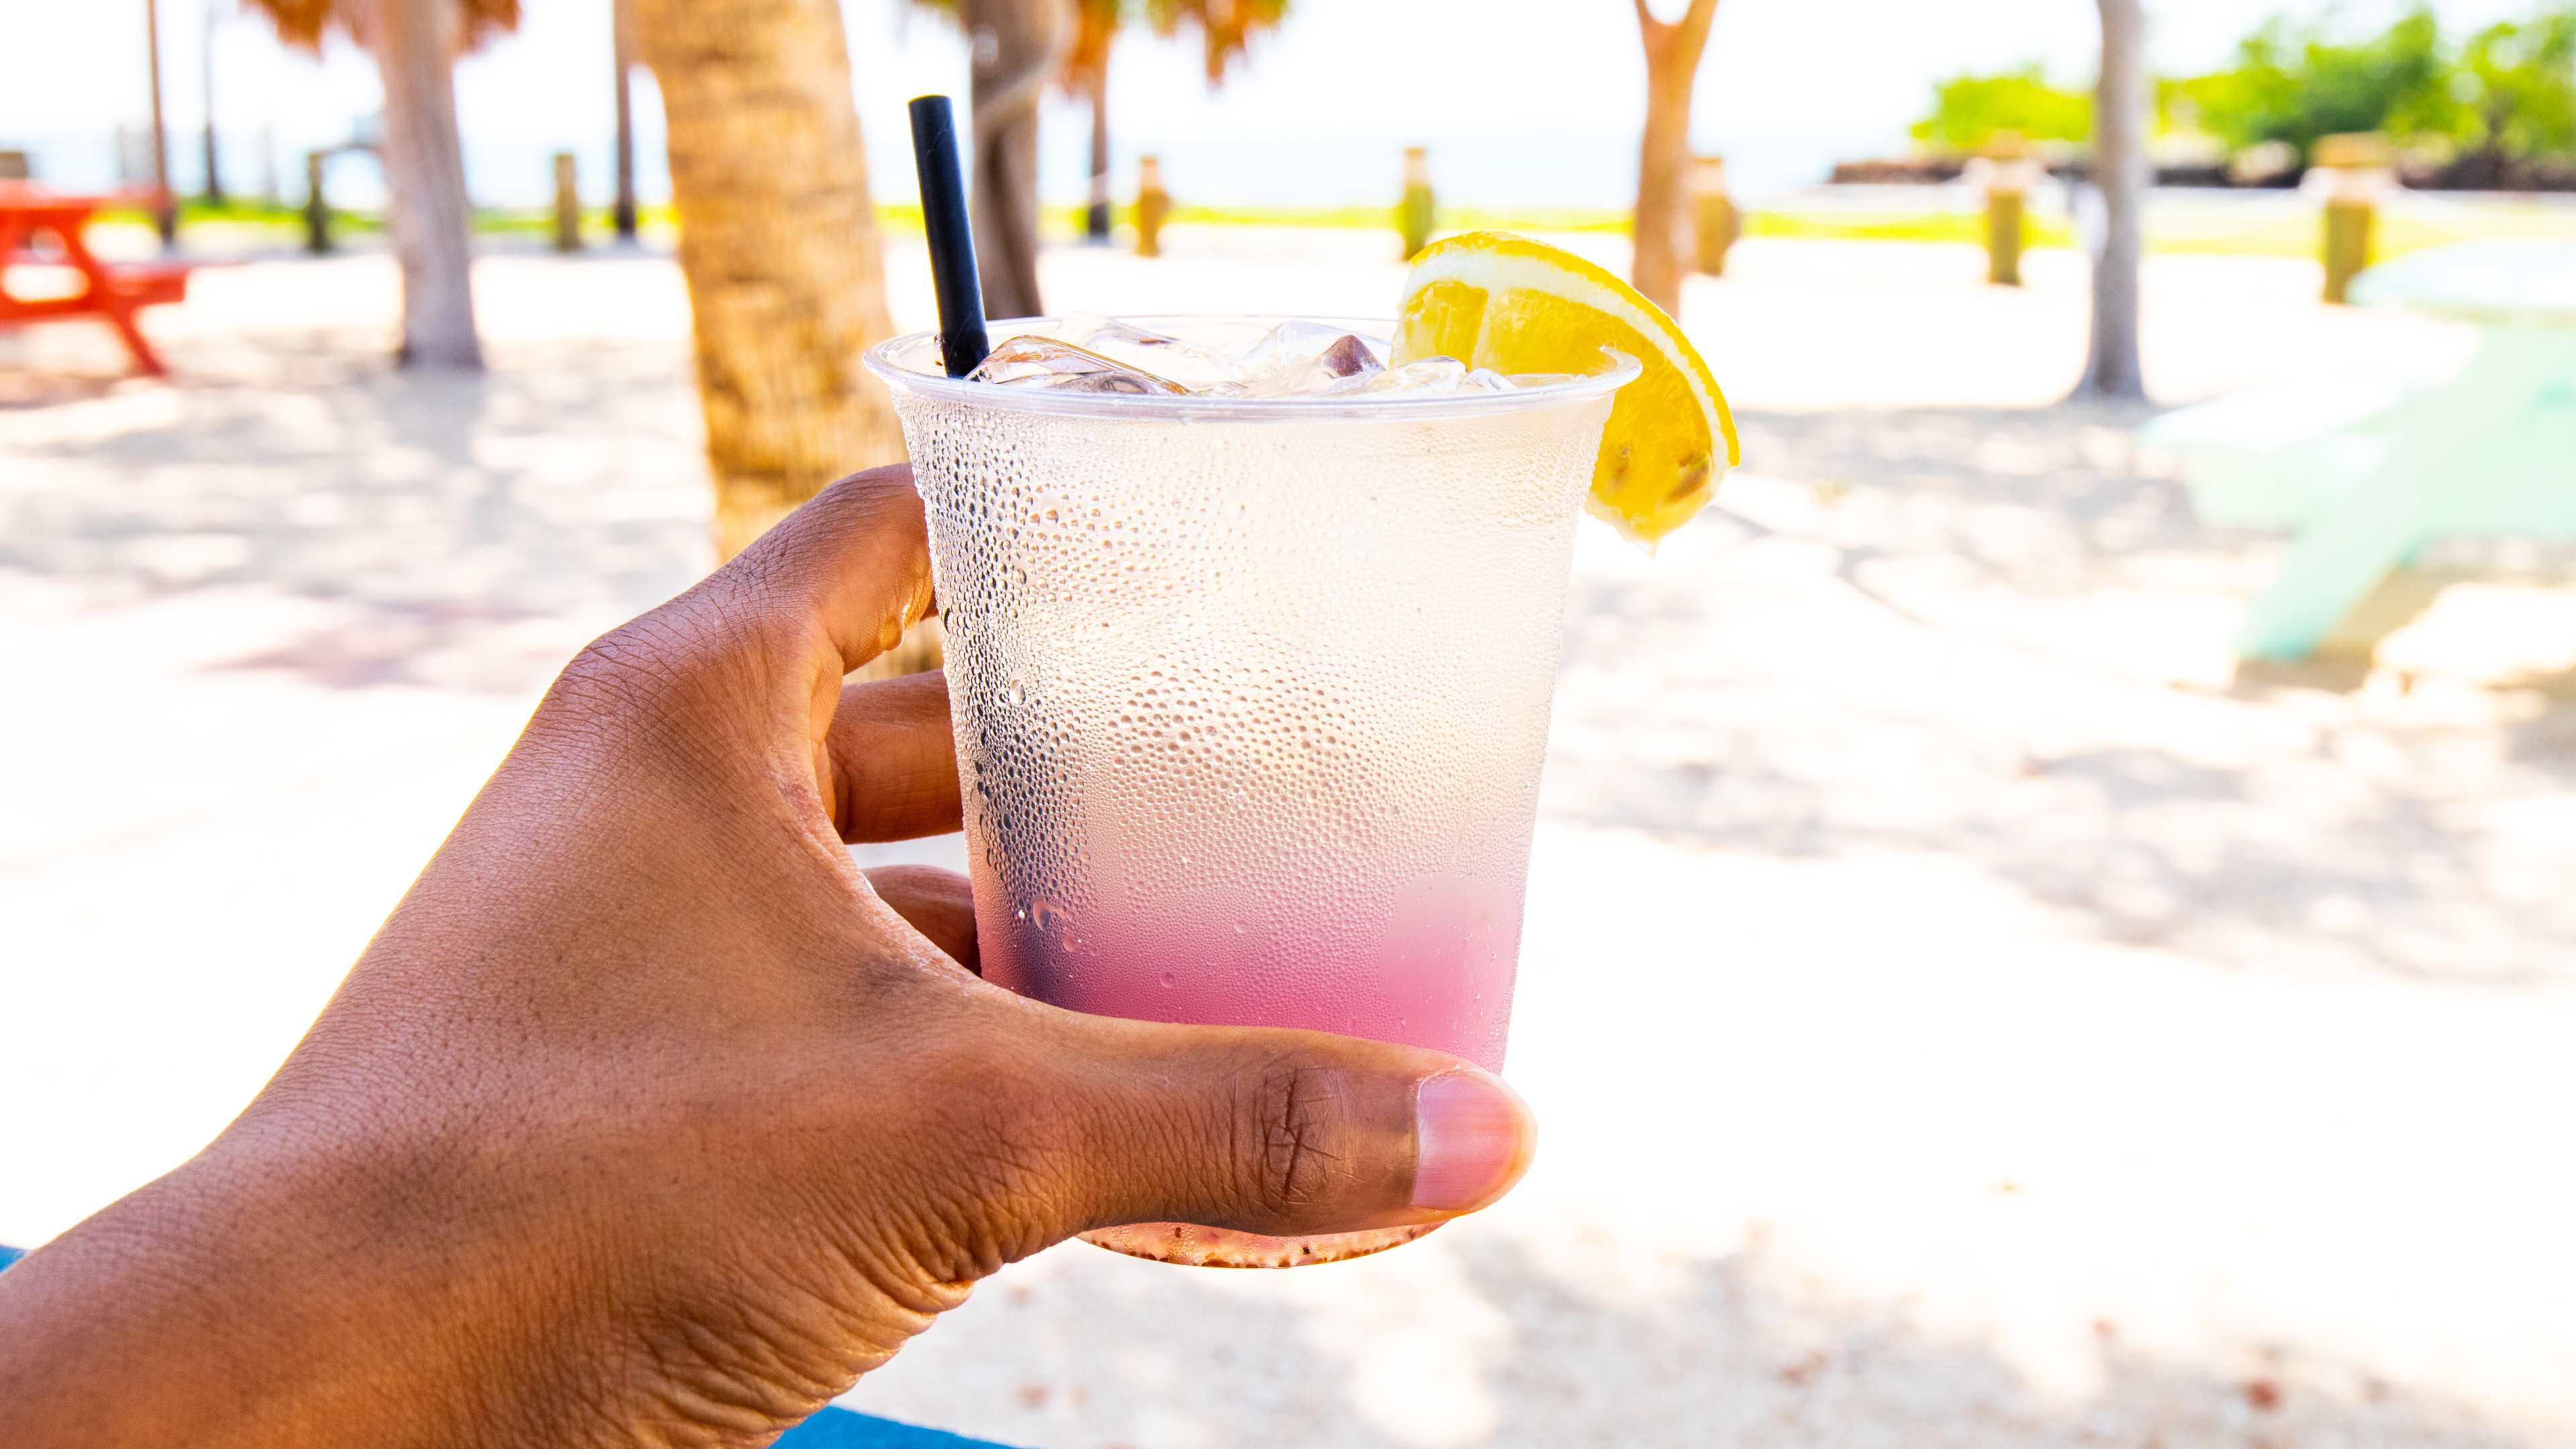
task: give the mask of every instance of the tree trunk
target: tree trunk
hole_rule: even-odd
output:
[[[1091,125],[1090,148],[1091,178],[1085,236],[1094,243],[1107,244],[1112,236],[1112,212],[1110,135],[1107,113],[1107,57],[1104,53],[1100,63],[1086,79]]]
[[[614,161],[615,192],[613,218],[616,234],[622,240],[633,241],[638,233],[632,118],[631,77],[633,62],[628,0],[612,0],[612,44],[614,71],[615,156]]]
[[[970,180],[970,214],[986,311],[994,319],[1041,315],[1037,272],[1038,241],[1037,156],[1038,103],[1044,86],[1055,74],[1072,38],[1072,19],[1065,0],[960,0],[960,15],[971,45],[973,171]]]
[[[403,283],[403,339],[398,357],[406,365],[478,370],[482,364],[471,290],[470,208],[464,181],[452,73],[462,22],[451,0],[386,0],[377,6],[369,43],[379,67],[385,101],[383,145],[391,235]]]
[[[904,457],[903,442],[889,402],[860,366],[862,352],[889,336],[880,251],[838,0],[634,0],[631,15],[636,50],[661,83],[682,268],[693,306],[697,370],[716,496],[717,548],[729,557],[820,487],[849,472]]]
[[[177,220],[175,200],[170,184],[161,69],[157,0],[146,0],[148,63],[151,110],[151,135],[153,180],[158,192],[155,214],[156,228],[165,251],[175,245]]]
[[[2094,180],[2101,193],[2103,230],[2093,262],[2091,328],[2086,371],[2075,392],[2079,396],[2144,398],[2140,346],[2140,275],[2143,246],[2143,210],[2151,173],[2143,139],[2149,98],[2144,63],[2144,19],[2140,0],[2099,0],[2101,43],[2094,152]]]
[[[1646,114],[1641,143],[1637,194],[1632,223],[1632,281],[1639,291],[1670,313],[1679,312],[1681,284],[1694,231],[1689,205],[1689,134],[1693,84],[1716,6],[1716,0],[1691,0],[1681,19],[1669,23],[1655,19],[1645,0],[1635,0],[1646,57]]]
[[[221,177],[217,124],[215,110],[215,44],[220,8],[210,0],[206,12],[201,59],[203,88],[202,95],[204,119],[203,136],[203,195],[208,202],[217,205],[225,203],[226,195]]]

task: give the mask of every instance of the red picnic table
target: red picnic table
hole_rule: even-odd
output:
[[[187,264],[173,262],[105,263],[88,251],[83,235],[88,222],[103,206],[152,202],[156,193],[130,191],[104,195],[80,195],[57,192],[29,182],[0,181],[0,328],[47,320],[88,317],[104,321],[117,332],[140,372],[158,377],[167,371],[135,323],[140,308],[182,301],[187,283]],[[20,296],[9,290],[11,272],[26,267],[65,267],[80,274],[82,290],[66,295]]]

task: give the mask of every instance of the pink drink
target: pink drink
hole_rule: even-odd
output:
[[[1611,393],[1635,368],[1506,392],[1307,398],[1100,395],[934,378],[935,341],[911,337],[870,357],[893,388],[930,518],[985,975],[1022,993],[1076,1010],[1150,1020],[1312,1028],[1439,1049],[1498,1070],[1504,1058],[1524,884],[1574,530]],[[1323,1261],[1393,1245],[1421,1229],[1283,1242],[1191,1225],[1108,1229],[1092,1241],[1144,1256],[1233,1265]],[[1211,320],[1185,336],[1258,336],[1259,325]]]

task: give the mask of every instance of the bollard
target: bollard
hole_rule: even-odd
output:
[[[580,208],[575,155],[568,151],[558,151],[553,155],[554,193],[553,246],[558,253],[578,252],[582,246]]]
[[[1174,203],[1163,185],[1158,156],[1147,155],[1140,158],[1135,209],[1136,254],[1141,257],[1156,257],[1160,255],[1160,234]]]
[[[308,151],[306,158],[307,197],[304,208],[307,251],[315,255],[327,254],[333,249],[328,206],[324,188],[324,171],[328,153],[318,150]]]
[[[1988,164],[1985,186],[1985,237],[1989,260],[1988,282],[1993,285],[2022,286],[2020,263],[2025,241],[2024,220],[2033,167],[2028,144],[2020,132],[1999,131],[1991,137],[1983,153]]]
[[[1402,260],[1409,261],[1429,244],[1435,221],[1435,202],[1425,147],[1414,146],[1405,148],[1403,167],[1403,191],[1396,218],[1401,241]]]
[[[1741,234],[1741,220],[1725,188],[1723,157],[1711,155],[1695,159],[1692,175],[1697,270],[1711,276],[1723,276],[1728,251]]]
[[[2325,196],[2322,224],[2323,300],[2330,304],[2345,304],[2352,279],[2371,264],[2377,203],[2394,180],[2393,156],[2385,138],[2373,133],[2329,135],[2318,139],[2311,157],[2317,170],[2322,171]]]

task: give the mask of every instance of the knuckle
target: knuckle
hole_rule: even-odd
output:
[[[942,1084],[916,1119],[925,1130],[913,1146],[915,1160],[936,1165],[937,1188],[926,1196],[940,1205],[929,1217],[939,1249],[931,1254],[953,1278],[978,1278],[1050,1244],[1070,1228],[1065,1226],[1079,1202],[1079,1126],[1068,1103],[1011,1090],[1012,1064],[989,1054],[963,1052],[941,1076]]]
[[[724,611],[697,608],[685,597],[612,629],[583,648],[559,675],[540,713],[540,721],[559,729],[635,731],[694,727],[745,693],[748,657]]]
[[[1289,1215],[1309,1207],[1326,1198],[1342,1173],[1349,1110],[1336,1073],[1292,1061],[1272,1058],[1246,1072],[1233,1135],[1233,1158],[1248,1199],[1270,1213]]]

